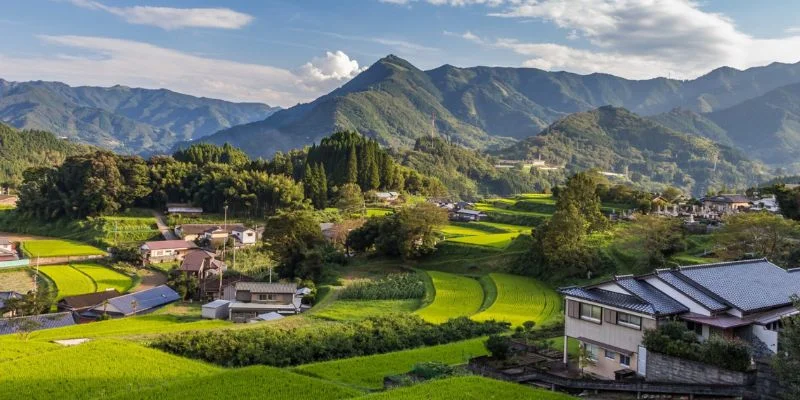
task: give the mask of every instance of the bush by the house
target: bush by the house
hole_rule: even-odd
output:
[[[409,273],[407,274],[392,274],[382,279],[375,281],[359,281],[349,286],[340,292],[339,297],[341,299],[376,300],[401,299],[411,299],[422,298],[425,294],[425,285],[421,276],[416,273]]]
[[[260,329],[189,332],[160,338],[151,344],[154,347],[177,355],[199,359],[226,366],[243,366],[261,364],[282,367],[313,362],[375,354],[446,343],[508,331],[509,324],[495,321],[477,322],[464,318],[453,319],[440,325],[428,323],[415,315],[398,315],[370,318],[364,320],[323,327],[308,326],[291,329],[280,329],[268,327]]]
[[[510,356],[511,352],[511,340],[508,336],[500,335],[491,335],[485,343],[485,346],[492,356],[493,357],[499,360],[506,360]]]
[[[750,366],[750,352],[746,344],[738,340],[730,340],[715,336],[701,343],[694,332],[688,330],[681,322],[669,322],[658,327],[658,329],[645,331],[643,345],[650,351],[676,357],[700,362],[735,371],[746,371]]]

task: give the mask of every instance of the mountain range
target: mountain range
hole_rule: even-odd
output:
[[[59,136],[125,153],[153,153],[169,151],[176,142],[196,139],[232,126],[264,119],[278,109],[264,104],[254,103],[234,103],[220,100],[190,96],[163,89],[155,90],[119,86],[109,87],[72,87],[60,82],[11,82],[0,79],[0,122],[22,129],[45,130]]]
[[[380,60],[343,86],[311,102],[279,111],[264,120],[223,130],[202,140],[219,144],[228,142],[246,149],[252,156],[268,156],[275,152],[306,145],[335,130],[352,129],[376,138],[384,145],[396,147],[412,147],[416,138],[432,135],[446,138],[451,142],[478,149],[501,148],[517,140],[536,135],[553,123],[573,113],[586,111],[607,105],[622,107],[664,123],[669,119],[676,119],[670,127],[692,124],[691,118],[699,118],[700,126],[710,121],[708,131],[696,126],[696,133],[713,139],[715,135],[735,146],[745,143],[744,136],[775,134],[782,137],[793,136],[792,123],[782,123],[783,111],[764,116],[775,120],[751,129],[737,123],[731,114],[738,114],[734,107],[741,106],[751,109],[753,121],[759,121],[774,105],[756,106],[769,100],[775,92],[787,91],[800,81],[800,64],[775,63],[742,71],[726,67],[717,69],[696,79],[683,81],[664,78],[644,80],[630,80],[606,74],[581,75],[567,72],[552,72],[530,68],[479,67],[463,68],[447,65],[427,71],[420,70],[406,60],[390,55]],[[658,117],[677,108],[692,112]],[[763,159],[769,164],[786,161]],[[791,103],[777,107],[791,109]]]

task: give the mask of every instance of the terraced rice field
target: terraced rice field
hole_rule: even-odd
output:
[[[456,398],[466,400],[514,399],[525,400],[575,400],[572,396],[542,389],[534,389],[522,385],[475,376],[466,376],[435,380],[420,384],[396,389],[363,397],[366,400],[380,400],[384,399],[403,400],[414,400],[418,399],[435,400],[448,400]]]
[[[54,282],[58,291],[58,298],[88,293],[92,293],[97,291],[97,287],[94,281],[87,275],[68,265],[54,265],[52,266],[44,266],[39,268],[40,273],[44,274]]]
[[[127,393],[114,399],[156,400],[183,399],[194,398],[228,400],[233,399],[310,399],[329,400],[353,398],[362,394],[361,392],[319,379],[305,376],[276,368],[261,366],[257,366],[223,371],[213,375],[178,381],[151,389]]]
[[[22,243],[22,247],[23,251],[28,258],[45,257],[87,256],[90,255],[102,255],[106,253],[100,249],[90,245],[73,241],[57,239],[48,239],[46,240],[28,240]]]
[[[476,236],[466,236],[449,239],[451,242],[492,247],[493,248],[503,249],[509,246],[513,239],[520,235],[517,231],[510,233],[486,234]]]
[[[442,323],[451,318],[462,316],[469,316],[478,312],[483,302],[484,296],[483,289],[477,280],[464,276],[435,271],[427,271],[434,285],[435,295],[432,303],[417,312],[420,317],[427,321],[434,323]]]
[[[107,289],[115,289],[122,293],[128,291],[131,287],[133,283],[132,279],[125,275],[100,265],[94,264],[72,264],[74,268],[87,275],[96,283],[97,291],[103,291]]]
[[[367,217],[380,217],[393,213],[392,209],[383,208],[369,207],[366,209],[366,213]]]
[[[113,340],[101,340],[63,348],[17,359],[12,362],[0,363],[0,399],[98,399],[168,384],[181,379],[198,379],[220,372],[220,368],[203,363],[175,356],[128,342]]]
[[[329,305],[318,311],[313,312],[313,316],[316,318],[338,321],[351,320],[359,320],[371,317],[397,313],[407,313],[412,312],[418,308],[420,304],[419,299],[397,300],[347,300],[337,299]]]
[[[332,381],[367,389],[379,389],[383,387],[383,377],[405,373],[411,370],[415,364],[428,361],[437,361],[452,365],[466,363],[470,357],[488,354],[483,344],[486,338],[479,338],[460,342],[383,354],[323,362],[304,365],[295,368],[296,371]]]
[[[202,330],[233,326],[231,322],[219,320],[201,320],[172,315],[159,315],[151,314],[140,316],[123,318],[59,328],[36,331],[30,335],[30,341],[46,341],[77,338],[118,338],[134,336],[159,334],[195,330]]]
[[[56,285],[59,299],[68,296],[95,292],[105,290],[108,288],[114,288],[121,292],[129,290],[133,284],[132,278],[98,264],[86,263],[78,263],[71,265],[63,265],[43,266],[39,268],[39,271],[49,277]]]
[[[486,235],[488,232],[477,229],[463,226],[464,225],[445,225],[441,230],[441,231],[449,241],[453,238],[467,236]]]
[[[490,277],[495,284],[497,291],[497,297],[493,304],[482,312],[472,317],[476,321],[492,320],[505,321],[510,323],[514,326],[519,326],[526,321],[535,321],[539,326],[560,316],[561,300],[556,292],[541,282],[531,278],[507,274],[491,273]]]

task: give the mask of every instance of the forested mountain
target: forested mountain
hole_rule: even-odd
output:
[[[537,135],[498,153],[502,158],[531,159],[539,157],[551,164],[564,166],[569,171],[578,171],[594,168],[609,172],[621,174],[640,186],[656,190],[669,184],[699,195],[713,189],[719,190],[725,187],[746,187],[762,180],[765,173],[764,165],[749,160],[739,151],[704,138],[675,131],[648,119],[643,118],[625,109],[607,106],[595,110],[573,114],[553,124]]]
[[[733,144],[726,131],[705,115],[686,109],[680,108],[676,108],[668,112],[651,116],[647,118],[676,131],[696,135],[708,138],[716,142],[732,146]]]
[[[37,131],[20,131],[0,123],[0,186],[5,185],[16,186],[22,182],[22,175],[25,170],[31,167],[52,166],[60,165],[67,156],[81,154],[91,151],[90,147],[76,144],[57,138],[49,132]]]
[[[175,142],[195,139],[235,125],[264,119],[276,110],[268,105],[253,103],[233,103],[220,100],[194,97],[163,89],[155,90],[116,86],[107,88],[99,87],[72,87],[59,82],[11,82],[0,79],[0,121],[21,129],[33,129],[50,131],[57,135],[125,153],[163,152],[170,149]]]
[[[228,142],[246,149],[251,156],[268,156],[278,150],[285,150],[318,141],[323,136],[339,129],[352,129],[377,139],[382,145],[411,148],[417,138],[434,135],[473,148],[485,148],[509,143],[510,138],[522,139],[535,134],[557,120],[571,113],[585,111],[606,105],[624,107],[643,115],[664,113],[677,107],[703,113],[723,109],[785,85],[800,82],[800,64],[773,64],[741,71],[730,68],[720,68],[694,80],[685,81],[662,78],[635,81],[605,74],[580,75],[566,72],[550,72],[537,69],[488,67],[461,68],[447,65],[428,71],[422,71],[403,59],[390,55],[380,60],[342,87],[312,102],[280,111],[265,120],[224,130],[205,139],[216,144]]]

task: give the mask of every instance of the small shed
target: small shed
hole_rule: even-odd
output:
[[[227,319],[229,314],[229,307],[230,301],[226,300],[216,300],[209,303],[202,305],[202,310],[201,312],[202,318],[209,319]]]
[[[270,312],[266,313],[260,314],[253,318],[247,321],[250,323],[253,323],[267,321],[272,321],[279,320],[285,318],[285,317],[277,312]]]

